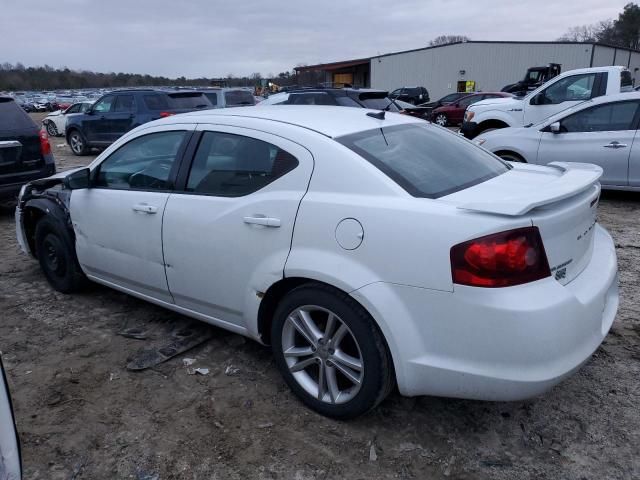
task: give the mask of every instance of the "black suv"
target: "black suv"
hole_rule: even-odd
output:
[[[66,139],[74,155],[86,155],[92,147],[102,148],[106,147],[130,130],[144,123],[174,114],[183,113],[201,109],[214,108],[211,102],[202,91],[168,91],[149,89],[116,90],[103,96],[86,113],[69,117],[66,127]]]
[[[428,102],[430,101],[428,90],[424,87],[403,87],[395,90],[390,93],[389,97],[395,100],[399,100],[410,103],[416,105]]]
[[[277,104],[300,105],[325,105],[354,107],[384,110],[395,112],[401,111],[399,107],[388,98],[388,92],[380,90],[351,88],[319,88],[303,88],[288,91],[288,98]]]
[[[0,199],[15,198],[22,185],[36,179],[47,177],[55,173],[55,163],[47,136],[14,100],[9,97],[0,97]]]

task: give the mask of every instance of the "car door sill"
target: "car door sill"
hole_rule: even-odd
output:
[[[121,286],[103,279],[90,275],[86,276],[91,280],[141,299],[184,315],[193,318],[238,334],[252,338],[260,342],[260,339],[252,336],[246,328],[230,323],[220,319],[202,314],[179,306]]]

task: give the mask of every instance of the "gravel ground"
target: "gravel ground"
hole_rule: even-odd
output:
[[[638,412],[640,361],[640,194],[604,194],[598,218],[615,238],[620,263],[621,307],[611,332],[597,352],[580,372],[541,397],[526,402],[494,403],[426,397],[406,399],[394,393],[377,410],[352,422],[336,422],[314,414],[297,401],[280,378],[268,349],[219,329],[213,329],[213,338],[185,355],[196,360],[193,366],[210,368],[209,375],[189,375],[182,356],[137,374],[124,369],[128,358],[140,348],[159,342],[172,327],[189,324],[186,318],[97,285],[82,294],[65,296],[50,289],[36,263],[19,252],[15,239],[13,213],[10,207],[0,209],[0,240],[4,247],[0,255],[0,344],[13,394],[23,450],[25,479],[276,479],[404,478],[427,479],[636,479],[640,477],[640,416]],[[61,138],[51,140],[60,170],[87,163],[92,157],[73,157]],[[149,332],[147,340],[130,339],[116,334],[124,327],[137,327]]]

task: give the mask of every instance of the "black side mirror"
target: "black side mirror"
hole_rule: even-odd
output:
[[[90,188],[90,172],[89,168],[84,168],[66,176],[63,181],[65,188],[69,189],[69,190]]]

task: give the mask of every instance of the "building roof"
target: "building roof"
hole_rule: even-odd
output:
[[[307,71],[322,70],[326,71],[337,70],[350,67],[369,64],[371,57],[364,58],[337,62],[295,67],[294,69],[298,72]]]
[[[585,42],[563,41],[494,41],[486,40],[478,41],[471,40],[456,42],[434,46],[429,46],[377,55],[371,57],[327,63],[295,67],[296,72],[319,70],[330,71],[355,66],[368,64],[372,58],[379,58],[396,55],[432,49],[442,48],[466,43],[471,44],[522,44],[545,45],[559,45],[567,44],[584,45],[599,46],[640,53],[640,50],[636,50],[624,47],[612,45],[600,42]]]

